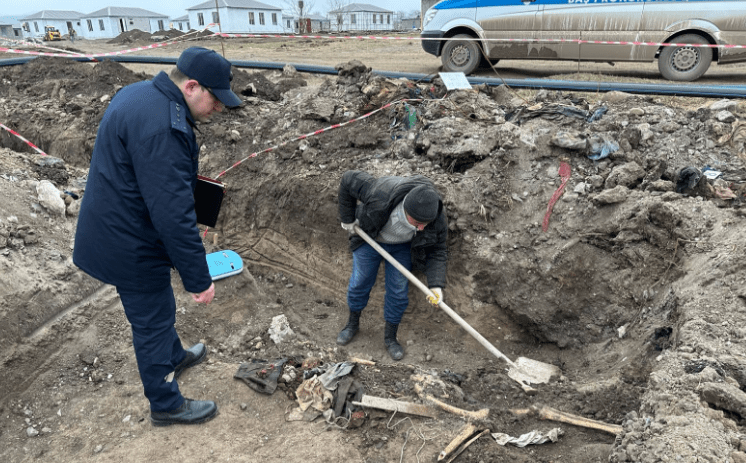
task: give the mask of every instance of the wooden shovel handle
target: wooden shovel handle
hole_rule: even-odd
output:
[[[353,230],[405,276],[426,295],[437,299],[430,289],[426,286],[388,253],[375,241],[366,234],[358,225],[354,225]],[[454,311],[442,301],[437,305],[441,309],[472,336],[484,347],[494,355],[502,359],[514,368],[518,368],[515,363],[497,349],[486,339],[473,328]]]

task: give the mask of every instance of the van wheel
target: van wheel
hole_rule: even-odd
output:
[[[458,34],[447,41],[443,49],[441,57],[444,71],[449,72],[462,72],[467,75],[473,72],[480,63],[482,55],[480,46],[470,35],[464,34]]]
[[[702,76],[708,70],[713,58],[713,50],[705,47],[675,46],[668,46],[663,49],[659,55],[658,64],[659,70],[663,77],[669,80],[678,81],[693,81]],[[709,42],[702,36],[695,34],[688,34],[672,39],[673,43],[708,44]]]

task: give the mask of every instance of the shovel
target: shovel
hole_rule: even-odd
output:
[[[536,391],[530,384],[548,383],[552,378],[557,377],[561,374],[560,369],[553,365],[522,357],[513,362],[496,348],[456,313],[442,301],[437,304],[442,310],[464,329],[492,354],[503,360],[509,365],[508,376],[518,382],[526,393],[535,393]],[[426,295],[435,298],[433,292],[397,261],[376,242],[365,233],[359,226],[355,224],[354,231],[378,252]]]

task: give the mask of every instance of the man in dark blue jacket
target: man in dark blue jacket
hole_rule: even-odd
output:
[[[99,127],[78,222],[73,255],[74,263],[91,276],[116,287],[132,330],[134,348],[145,395],[150,402],[152,424],[159,425],[202,423],[217,415],[217,405],[212,401],[196,401],[182,397],[176,380],[183,371],[203,361],[206,356],[206,347],[200,343],[185,350],[175,329],[176,304],[171,284],[171,268],[176,268],[186,289],[197,302],[209,304],[214,296],[214,286],[208,270],[205,252],[197,226],[193,195],[198,167],[199,146],[195,137],[196,121],[207,122],[214,112],[239,105],[242,101],[230,90],[231,64],[215,52],[204,48],[192,47],[182,53],[170,75],[162,72],[152,80],[128,85],[115,95],[106,111]]]
[[[347,171],[342,178],[338,193],[340,218],[344,229],[351,233],[350,244],[353,255],[353,268],[348,287],[347,300],[349,311],[348,323],[338,335],[337,343],[345,346],[358,333],[360,313],[366,306],[383,257],[377,251],[353,231],[356,224],[406,269],[416,268],[424,271],[430,289],[438,298],[433,304],[440,302],[445,287],[447,256],[447,217],[441,199],[432,182],[424,176],[375,178],[366,172],[358,171]],[[408,279],[387,260],[385,270],[384,316],[385,320],[384,344],[393,360],[403,359],[404,351],[397,339],[398,326],[408,305]]]

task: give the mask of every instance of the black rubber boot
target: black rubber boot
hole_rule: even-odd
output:
[[[389,354],[393,360],[400,360],[404,357],[404,352],[402,347],[397,340],[398,325],[396,325],[386,322],[385,327],[385,335],[384,342]]]
[[[356,312],[350,311],[349,314],[349,318],[347,324],[338,335],[337,339],[336,341],[338,345],[346,345],[352,340],[355,335],[359,330],[359,322],[361,311]]]

